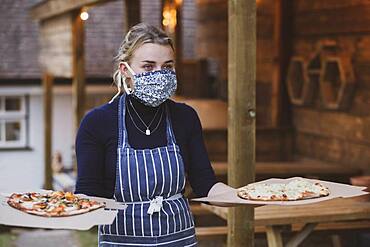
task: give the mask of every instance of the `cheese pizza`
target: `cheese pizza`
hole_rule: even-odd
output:
[[[100,208],[105,207],[104,203],[91,200],[87,198],[83,198],[74,194],[70,192],[54,191],[49,192],[41,193],[14,193],[9,196],[7,203],[12,207],[27,213],[36,215],[40,216],[51,217],[56,217],[76,215],[81,214]]]
[[[249,200],[268,201],[290,201],[308,199],[321,197],[328,196],[330,193],[329,189],[322,184],[318,182],[312,182],[308,180],[304,179],[295,179],[287,183],[271,183],[273,184],[265,183],[253,183],[238,189],[237,193],[240,198]]]

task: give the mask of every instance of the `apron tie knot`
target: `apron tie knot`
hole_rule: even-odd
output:
[[[163,197],[161,196],[156,196],[155,198],[150,201],[150,205],[147,212],[150,216],[151,215],[155,212],[160,212],[161,209],[163,204]]]

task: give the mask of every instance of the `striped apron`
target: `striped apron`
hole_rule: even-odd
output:
[[[159,246],[163,247],[174,246],[197,246],[194,227],[194,223],[188,202],[181,193],[185,186],[185,171],[183,162],[172,128],[168,110],[166,105],[166,120],[167,146],[150,149],[134,149],[129,146],[125,123],[126,102],[124,93],[119,100],[118,121],[119,133],[114,200],[121,202],[126,202],[128,206],[125,210],[119,210],[114,222],[110,225],[100,225],[98,238],[99,246]]]

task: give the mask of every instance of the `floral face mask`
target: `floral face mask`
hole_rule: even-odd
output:
[[[124,85],[126,93],[131,94],[144,104],[148,106],[154,107],[158,106],[168,99],[175,93],[177,86],[177,79],[175,71],[171,70],[164,69],[150,72],[145,72],[138,74],[135,73],[129,65],[125,61],[125,65],[128,69],[132,75],[133,85],[134,83],[133,89],[127,90],[127,85]]]

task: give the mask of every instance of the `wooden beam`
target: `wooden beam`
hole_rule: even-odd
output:
[[[43,88],[43,99],[44,121],[44,183],[43,185],[44,189],[53,189],[52,186],[52,110],[53,98],[52,93],[53,81],[53,77],[50,73],[45,72],[43,76],[43,82],[42,80]]]
[[[160,20],[160,24],[163,30],[165,29],[165,28],[162,21],[163,21],[163,12],[166,0],[160,0],[160,11],[161,9],[159,19]]]
[[[114,1],[112,0],[46,0],[48,1],[43,1],[33,6],[30,11],[31,15],[32,18],[38,20],[43,20],[49,18],[68,12],[72,11],[77,10],[83,7],[95,5],[100,4],[111,1]]]
[[[84,115],[85,111],[85,65],[84,34],[84,24],[80,17],[80,11],[82,10],[78,10],[73,13],[72,40],[72,64],[73,70],[72,79],[73,77],[72,86],[72,100],[74,112],[74,130],[77,131],[80,122]]]
[[[292,237],[289,240],[287,244],[286,242],[286,247],[296,247],[300,245],[312,232],[317,225],[319,223],[306,223],[301,230]]]
[[[255,177],[255,103],[256,59],[256,0],[228,0],[228,24],[229,30],[228,37],[228,103],[229,107],[228,112],[228,161],[229,165],[228,176],[228,182],[231,187],[239,187],[254,181]],[[238,207],[229,209],[228,222],[228,246],[246,246],[250,247],[254,245],[254,209],[250,206]]]
[[[292,34],[291,30],[292,8],[292,4],[290,0],[277,0],[274,2],[275,6],[274,27],[274,63],[272,83],[271,113],[272,125],[274,127],[278,127],[283,123],[281,122],[288,123],[287,118],[289,118],[289,112],[287,109],[288,101],[283,99],[287,98],[284,81],[286,80],[286,76],[291,55],[291,44]]]
[[[283,243],[281,234],[282,228],[283,227],[277,226],[266,226],[266,230],[268,245],[270,247],[283,247]]]
[[[176,70],[180,77],[178,78],[182,78],[183,71],[182,68],[183,54],[182,50],[183,46],[182,37],[183,37],[182,8],[183,3],[176,5],[176,21],[177,23],[175,29],[175,37],[176,57]],[[179,83],[177,92],[181,95],[182,91],[181,79],[180,79],[180,83]],[[205,83],[205,81],[202,82]]]
[[[123,0],[125,12],[124,16],[125,20],[124,22],[125,24],[125,32],[126,32],[133,26],[137,24],[141,21],[141,1],[139,0]]]

